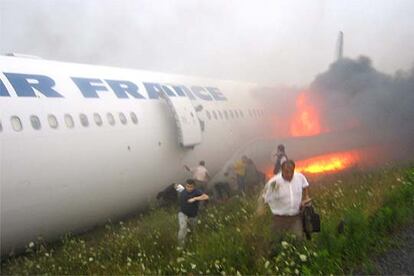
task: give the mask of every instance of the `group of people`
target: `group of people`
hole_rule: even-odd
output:
[[[264,203],[268,205],[272,215],[272,232],[275,239],[280,239],[287,233],[293,234],[299,239],[303,239],[303,231],[301,211],[303,207],[311,202],[309,194],[309,184],[305,176],[299,172],[295,172],[295,162],[289,159],[285,152],[285,145],[278,145],[277,151],[275,155],[274,174],[266,183],[260,196]],[[187,171],[191,173],[192,178],[186,180],[185,185],[173,184],[168,188],[173,193],[178,194],[180,209],[178,215],[179,226],[178,239],[180,245],[184,245],[186,236],[190,225],[195,226],[200,202],[208,200],[209,196],[206,192],[208,182],[211,178],[205,165],[205,161],[200,161],[198,166],[191,168],[184,166]],[[260,173],[251,159],[246,156],[244,156],[231,167],[234,171],[238,190],[240,194],[244,195],[249,187],[253,187],[255,183],[260,179]]]

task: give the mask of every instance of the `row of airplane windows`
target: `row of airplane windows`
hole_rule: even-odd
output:
[[[23,126],[22,121],[18,116],[11,116],[10,120],[13,130],[18,131],[18,132],[23,130]],[[59,123],[57,117],[50,113],[47,117],[48,125],[49,123],[50,128],[55,129],[59,128]],[[30,120],[31,126],[36,130],[40,130],[42,126],[41,121],[39,117],[35,115],[31,115]],[[66,127],[71,129],[75,127],[75,122],[73,117],[69,114],[65,114],[63,118],[65,123]],[[90,125],[89,120],[86,114],[80,113],[79,118],[80,123],[83,127],[87,127]],[[116,124],[115,116],[111,113],[109,111],[106,115],[107,123],[112,126]],[[100,114],[94,112],[93,118],[97,126],[103,126],[103,120]],[[128,121],[126,115],[122,112],[118,113],[119,120],[121,124],[126,125]],[[130,112],[129,115],[130,119],[133,124],[138,124],[138,117],[134,112]],[[2,125],[0,121],[0,131],[2,131]]]
[[[219,110],[214,110],[212,111],[206,110],[206,115],[209,120],[213,119],[217,120],[219,119],[223,119],[244,118],[244,114],[242,110],[224,110],[223,112]],[[257,118],[261,116],[264,116],[264,110],[254,109],[250,109],[249,108],[248,113],[250,117],[255,117]]]
[[[240,118],[244,118],[244,113],[240,110],[223,110],[225,111],[216,110],[210,111],[206,110],[207,117],[209,120],[214,119],[219,119]],[[18,116],[11,116],[10,120],[13,130],[19,132],[23,130],[23,126],[22,121]],[[48,125],[49,123],[50,128],[55,129],[59,128],[59,123],[57,117],[50,113],[47,117]],[[31,126],[36,130],[40,130],[42,126],[41,121],[39,117],[35,115],[31,115],[30,120]],[[71,114],[65,114],[63,118],[65,123],[66,127],[70,129],[75,127],[75,122]],[[80,113],[79,118],[80,122],[83,127],[88,127],[90,123],[88,118],[86,114]],[[103,120],[100,114],[96,113],[93,113],[93,117],[94,121],[97,126],[103,126]],[[250,117],[257,117],[265,115],[263,110],[248,110]],[[106,115],[107,123],[112,126],[116,124],[115,117],[112,113],[108,112]],[[126,125],[128,121],[127,116],[122,112],[118,113],[119,120],[121,124]],[[138,117],[134,112],[130,112],[129,117],[132,123],[136,125],[138,124]],[[1,121],[0,122],[0,131],[4,130],[3,129]]]

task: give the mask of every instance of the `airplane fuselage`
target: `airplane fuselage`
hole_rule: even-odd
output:
[[[269,138],[266,126],[269,118],[253,94],[255,85],[123,69],[11,57],[0,57],[0,149],[1,221],[1,255],[23,247],[38,236],[51,240],[68,231],[75,232],[133,211],[155,197],[156,193],[173,181],[182,181],[189,176],[183,168],[184,164],[192,166],[204,159],[211,174],[220,177],[220,172],[226,165],[244,154],[250,155],[259,167],[269,162],[269,156],[273,143],[256,144],[259,139]]]

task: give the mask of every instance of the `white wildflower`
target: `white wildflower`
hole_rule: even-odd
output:
[[[289,244],[288,242],[284,241],[281,242],[281,243],[283,247],[283,248],[287,248]]]
[[[300,254],[299,256],[302,262],[306,262],[307,260],[307,259],[306,255]]]
[[[93,257],[89,257],[89,262],[92,262],[94,260]]]
[[[196,268],[196,264],[191,263],[191,268],[194,269]]]
[[[34,246],[34,242],[30,242],[29,244],[29,248],[33,248]]]
[[[179,263],[184,261],[185,259],[182,257],[178,257],[176,261]]]

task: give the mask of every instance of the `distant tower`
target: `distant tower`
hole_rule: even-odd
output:
[[[343,58],[343,33],[344,32],[340,31],[338,37],[336,48],[336,60],[339,60]]]

